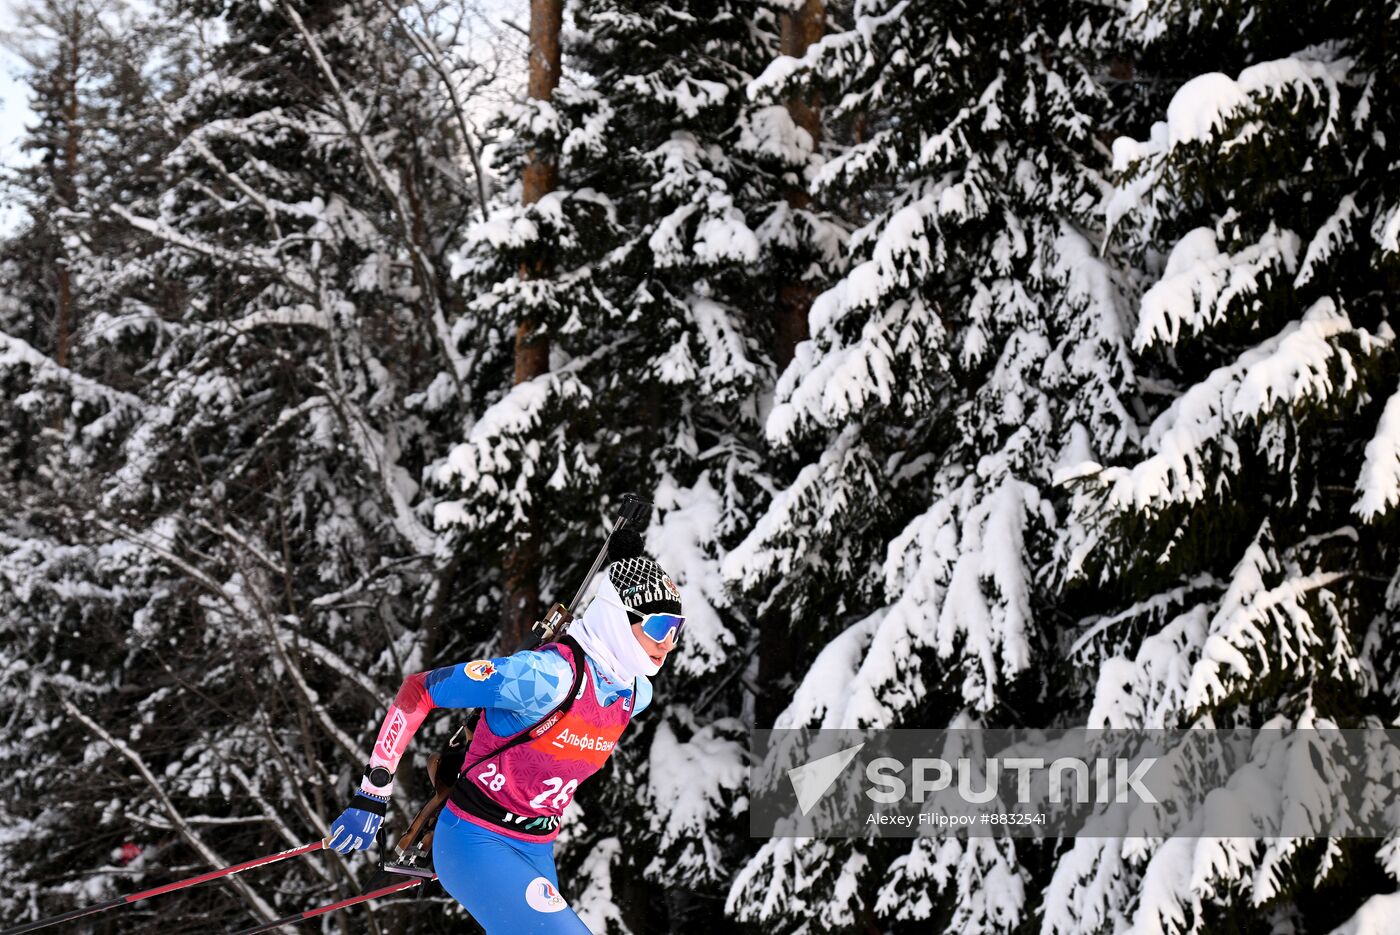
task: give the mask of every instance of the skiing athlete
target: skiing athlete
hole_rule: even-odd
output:
[[[461,772],[437,821],[432,846],[434,868],[444,888],[492,935],[589,932],[561,894],[552,850],[562,815],[579,785],[604,764],[631,719],[651,703],[653,677],[675,646],[684,625],[678,588],[656,562],[642,555],[641,536],[621,529],[608,544],[608,561],[595,598],[561,638],[539,648],[417,673],[406,678],[379,730],[361,785],[346,809],[333,823],[327,847],[343,854],[372,845],[393,790],[393,775],[410,741],[430,710],[440,708],[482,708]]]

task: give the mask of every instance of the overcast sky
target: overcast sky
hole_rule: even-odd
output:
[[[15,75],[22,66],[21,61],[0,44],[0,162],[8,163],[17,153],[14,144],[30,114],[27,105],[24,89],[15,79]],[[14,24],[14,10],[19,0],[0,0],[0,33],[7,32]]]
[[[25,123],[31,116],[24,87],[14,79],[23,64],[0,44],[0,166],[12,165],[20,156],[17,144]],[[0,194],[0,234],[10,230],[16,222],[16,214],[4,197]],[[0,33],[4,33],[13,26],[13,12],[18,0],[0,0]]]

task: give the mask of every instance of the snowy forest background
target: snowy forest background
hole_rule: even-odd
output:
[[[559,849],[563,890],[596,932],[1392,932],[1400,928],[1400,840],[1337,840],[1324,810],[1312,839],[755,841],[746,835],[744,746],[751,727],[1396,725],[1400,710],[1400,363],[1393,317],[1400,276],[1400,3],[1395,0],[565,0],[481,6],[466,0],[30,0],[7,44],[25,55],[33,123],[3,192],[24,214],[0,245],[0,916],[9,925],[319,838],[345,802],[384,708],[404,674],[512,647],[543,604],[571,595],[624,491],[655,500],[649,545],[683,588],[690,634],[606,772],[580,794]],[[314,856],[101,916],[73,931],[190,933],[292,913],[357,891],[373,861]],[[469,923],[439,892],[326,917],[323,932],[460,933]],[[428,789],[420,764],[452,727],[440,714],[421,731],[390,816],[399,825]]]

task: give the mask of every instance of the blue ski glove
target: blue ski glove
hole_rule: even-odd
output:
[[[369,848],[375,840],[387,809],[388,798],[374,795],[360,791],[355,793],[349,805],[333,823],[326,845],[328,849],[344,855],[356,850]]]

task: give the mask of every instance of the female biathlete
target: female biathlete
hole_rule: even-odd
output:
[[[437,824],[432,846],[434,867],[444,888],[492,935],[589,932],[561,894],[552,850],[562,814],[580,784],[603,765],[632,717],[648,706],[652,695],[650,682],[674,647],[684,625],[679,590],[655,561],[641,555],[640,537],[633,534],[613,542],[596,597],[563,637],[538,649],[416,673],[404,681],[380,729],[359,790],[333,825],[327,847],[343,854],[372,845],[393,789],[393,774],[411,738],[432,708],[483,708],[461,772]]]

